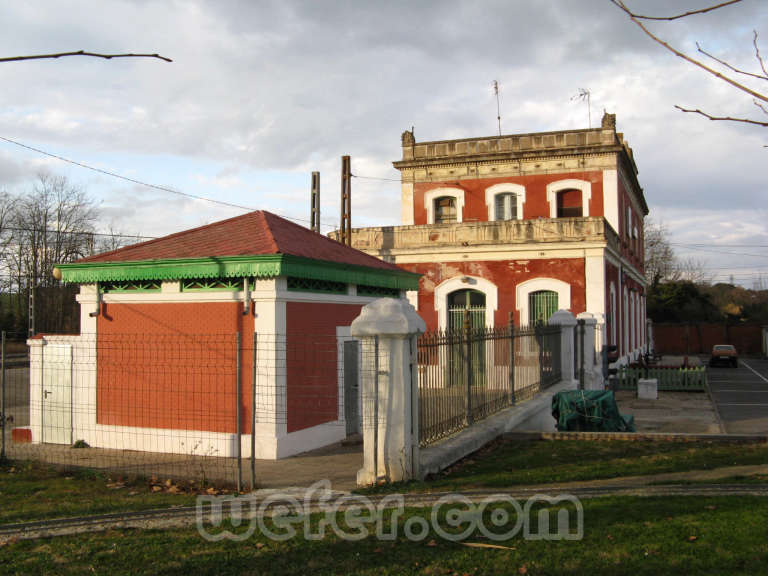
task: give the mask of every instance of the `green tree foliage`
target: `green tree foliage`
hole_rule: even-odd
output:
[[[688,281],[676,281],[672,282],[658,283],[649,289],[647,301],[647,315],[655,322],[691,322],[718,321],[722,319],[717,308],[712,302],[711,297],[697,285]]]

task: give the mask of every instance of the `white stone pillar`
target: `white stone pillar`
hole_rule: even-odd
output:
[[[574,377],[574,353],[575,349],[574,332],[574,328],[577,323],[575,317],[567,310],[559,310],[550,317],[548,324],[553,325],[559,325],[561,329],[561,377],[563,382],[567,382],[574,386],[578,381]]]
[[[425,323],[410,304],[403,300],[383,298],[366,305],[351,325],[351,335],[362,340],[362,372],[361,377],[363,401],[362,422],[364,455],[363,468],[357,472],[357,485],[369,485],[384,477],[388,481],[406,480],[418,476],[418,379],[416,375],[416,361],[411,367],[411,354],[415,354],[415,338],[425,331]]]
[[[584,385],[587,390],[599,389],[603,388],[600,378],[601,370],[599,366],[596,366],[596,352],[595,342],[597,321],[593,314],[588,312],[584,312],[577,315],[577,320],[584,320],[584,366],[585,372]]]

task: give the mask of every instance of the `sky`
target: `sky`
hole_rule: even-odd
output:
[[[584,128],[590,124],[587,104],[574,97],[582,87],[591,91],[591,123],[597,127],[604,110],[617,114],[617,126],[632,147],[652,219],[665,225],[679,257],[697,257],[712,280],[768,285],[768,128],[712,121],[676,110],[674,104],[718,114],[766,119],[751,98],[654,44],[609,0],[531,0],[311,1],[121,2],[109,0],[57,2],[28,0],[0,4],[0,57],[82,50],[105,53],[158,53],[174,60],[73,58],[0,63],[0,137],[134,180],[251,209],[266,209],[309,225],[311,171],[321,171],[323,233],[339,226],[340,156],[352,156],[352,227],[400,224],[400,175],[390,164],[401,156],[400,134],[413,126],[417,141],[486,136],[497,134],[494,80],[499,82],[503,134]],[[30,188],[41,169],[62,176],[88,192],[100,210],[99,229],[158,236],[244,213],[244,209],[190,198],[109,176],[0,140],[0,189],[20,193]],[[672,22],[650,22],[649,27],[674,46],[694,54],[697,44],[736,66],[758,73],[752,42],[753,29],[761,33],[760,46],[768,56],[768,4],[763,0],[747,0],[717,11]],[[628,0],[628,5],[646,14],[667,15],[709,5],[708,0]],[[766,82],[750,84],[767,93]]]

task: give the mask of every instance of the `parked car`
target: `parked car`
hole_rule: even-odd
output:
[[[733,345],[725,344],[713,345],[711,356],[708,365],[713,366],[719,363],[727,364],[737,368],[738,362],[738,355],[737,351]]]

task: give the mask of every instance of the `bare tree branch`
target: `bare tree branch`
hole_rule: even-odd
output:
[[[87,52],[81,50],[79,51],[58,53],[54,54],[48,54],[24,56],[8,57],[0,58],[0,62],[6,62],[39,59],[56,59],[61,57],[76,56],[84,56],[108,59],[119,58],[154,58],[173,63],[172,59],[156,54],[137,54],[133,53],[113,54],[106,54]]]
[[[730,117],[719,117],[713,116],[699,109],[690,109],[684,108],[676,104],[675,107],[683,112],[699,114],[713,121],[730,121],[739,122],[768,127],[768,122],[762,122],[750,119]]]
[[[725,75],[676,49],[669,44],[652,33],[623,2],[623,0],[611,0],[612,3],[617,6],[628,15],[633,22],[648,36],[653,40],[677,56],[698,67],[708,72],[718,78],[744,92],[762,101],[768,102],[768,96],[759,93]],[[710,9],[714,9],[728,4],[725,4],[711,7]]]
[[[755,100],[753,100],[753,103],[760,109],[761,109],[764,114],[768,115],[768,109],[766,109],[766,107]]]
[[[741,0],[729,0],[713,6],[691,11],[676,15],[667,17],[649,16],[639,15],[631,12],[625,7],[621,1],[610,0],[616,5],[623,9],[629,15],[634,19],[661,21],[670,21],[698,14],[701,14],[718,9],[723,7],[741,2]]]
[[[761,74],[757,74],[741,70],[733,66],[727,62],[709,53],[700,47],[698,41],[696,44],[698,52],[714,60],[734,72],[755,78],[768,81],[768,75]]]
[[[758,34],[757,30],[753,30],[753,45],[755,49],[755,55],[763,72],[764,75],[768,76],[768,71],[767,71],[761,54],[759,49],[758,42]]]

